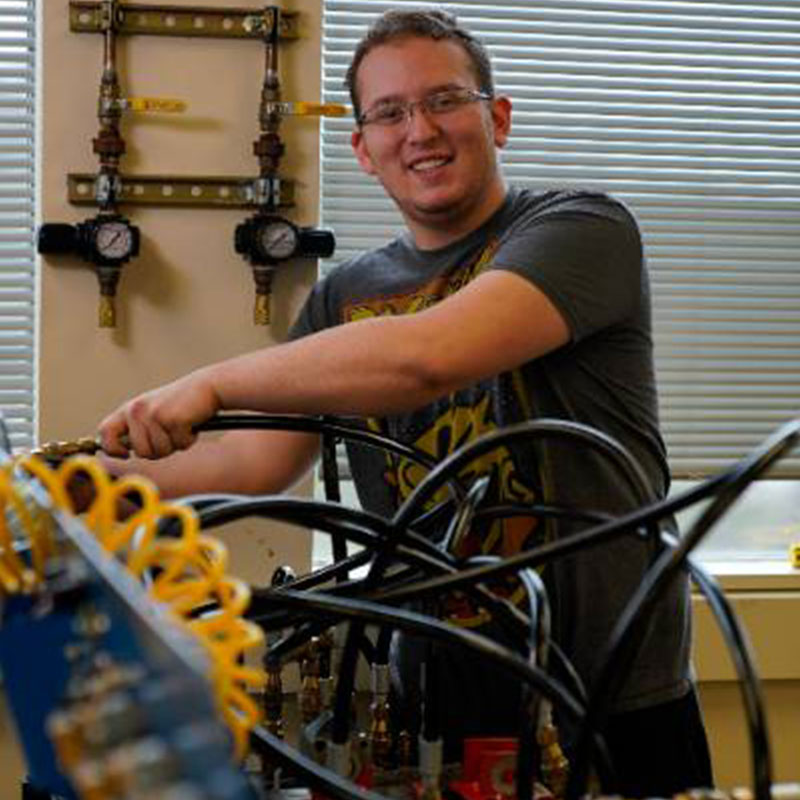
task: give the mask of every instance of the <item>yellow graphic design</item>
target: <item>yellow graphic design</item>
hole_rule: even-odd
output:
[[[434,422],[427,432],[413,443],[416,447],[439,461],[457,451],[465,444],[497,429],[491,416],[490,395],[484,394],[475,406],[456,405],[454,397],[451,404]],[[505,447],[500,447],[476,459],[461,471],[460,476],[465,486],[471,485],[478,477],[489,476],[491,480],[491,496],[495,502],[520,503],[533,503],[535,493],[520,480],[511,452]],[[495,521],[485,531],[475,531],[466,539],[457,555],[465,557],[482,553],[493,553],[504,556],[519,552],[532,530],[531,518],[515,518]],[[385,474],[385,481],[394,488],[398,504],[402,504],[426,474],[423,468],[407,459],[392,458]],[[447,499],[450,490],[444,486],[428,503],[429,508]],[[376,421],[371,421],[371,426],[376,427]]]
[[[497,249],[499,242],[493,239],[481,252],[475,261],[445,275],[437,277],[428,283],[410,292],[398,295],[375,298],[345,306],[343,310],[343,322],[349,322],[383,316],[414,314],[429,308],[467,284],[483,271],[491,262]]]
[[[475,405],[457,405],[454,397],[451,404],[414,443],[417,448],[440,461],[456,451],[464,444],[498,428],[491,416],[490,395],[485,392]],[[532,504],[536,496],[532,487],[528,486],[520,474],[510,450],[505,447],[498,447],[466,465],[458,475],[465,486],[471,485],[480,476],[490,476],[489,504]],[[537,518],[521,516],[497,519],[474,525],[458,546],[457,556],[466,558],[480,554],[512,555],[530,545],[537,525]],[[423,468],[407,459],[387,455],[387,467],[383,478],[394,490],[398,504],[402,504],[427,473]],[[485,612],[478,613],[466,598],[459,596],[450,600],[447,605],[451,620],[462,626],[475,627],[488,620]],[[494,586],[495,591],[505,595],[514,603],[520,603],[525,597],[524,589],[514,581],[502,586]],[[450,490],[445,486],[425,506],[431,508],[447,499]],[[377,420],[370,420],[370,427],[377,430],[379,425]]]
[[[469,400],[453,395],[440,414],[412,444],[439,462],[474,439],[497,429],[489,391],[479,393]],[[499,242],[491,241],[474,260],[407,293],[360,301],[344,308],[344,322],[385,316],[413,314],[428,308],[457,291],[485,270],[494,257]],[[534,489],[525,482],[510,450],[501,446],[465,466],[460,476],[466,487],[482,476],[490,476],[489,504],[531,504],[536,498]],[[457,556],[466,557],[482,554],[512,555],[529,545],[537,522],[534,517],[509,517],[475,525],[459,545]],[[393,489],[398,507],[402,504],[426,474],[425,470],[409,460],[388,455],[383,479]],[[449,602],[448,609],[454,622],[463,626],[474,627],[487,620],[485,614],[476,612],[469,602]],[[502,587],[494,587],[515,602],[521,602],[525,593],[515,580]],[[521,376],[515,375],[510,383],[520,408],[528,408]],[[430,508],[449,497],[449,489],[445,487],[427,504]],[[367,423],[372,430],[386,433],[382,420],[370,419]]]

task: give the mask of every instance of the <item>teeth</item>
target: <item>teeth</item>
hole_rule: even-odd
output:
[[[434,159],[430,159],[418,162],[411,166],[414,171],[421,171],[438,168],[448,162],[446,158],[436,158]]]

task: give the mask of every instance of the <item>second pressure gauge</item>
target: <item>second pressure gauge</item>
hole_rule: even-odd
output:
[[[260,247],[265,257],[278,261],[291,258],[297,252],[299,243],[299,232],[296,226],[288,220],[278,217],[273,217],[265,220],[258,232],[258,239]]]
[[[253,265],[272,265],[297,257],[328,257],[333,254],[335,243],[332,231],[310,228],[301,228],[281,216],[261,213],[255,215],[237,226],[235,233],[235,251],[246,258]]]

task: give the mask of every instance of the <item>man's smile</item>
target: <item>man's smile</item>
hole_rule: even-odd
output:
[[[426,173],[431,172],[452,162],[453,156],[428,156],[423,158],[415,160],[409,164],[409,169],[414,172],[419,173]]]

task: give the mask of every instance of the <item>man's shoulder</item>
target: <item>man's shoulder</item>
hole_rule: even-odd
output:
[[[516,214],[531,214],[542,217],[552,214],[569,213],[597,215],[635,226],[636,221],[633,213],[622,200],[604,191],[587,188],[569,188],[535,189],[523,186],[513,186],[512,191],[512,206]]]

